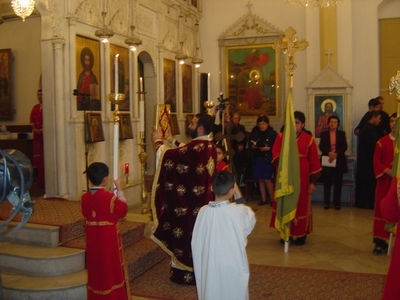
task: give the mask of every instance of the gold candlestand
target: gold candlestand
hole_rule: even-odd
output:
[[[147,204],[147,193],[145,183],[145,172],[146,168],[145,168],[147,161],[148,154],[145,151],[145,147],[146,143],[144,142],[145,138],[145,132],[140,132],[140,141],[141,151],[138,156],[139,156],[140,161],[141,165],[141,194],[142,210],[142,214],[146,214],[149,210]]]
[[[208,101],[204,101],[203,105],[206,109],[206,113],[209,115],[212,115],[211,109],[214,107],[214,101],[210,100],[206,100]]]

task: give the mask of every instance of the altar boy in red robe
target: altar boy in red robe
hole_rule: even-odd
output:
[[[86,219],[86,264],[88,276],[87,291],[87,300],[121,300],[130,299],[129,283],[128,276],[124,273],[123,257],[121,251],[122,247],[119,235],[118,224],[119,219],[126,216],[128,208],[119,180],[115,180],[115,184],[117,188],[117,195],[107,191],[105,189],[109,181],[109,171],[108,166],[100,162],[94,162],[89,167],[87,171],[87,175],[92,185],[89,191],[82,196],[81,208],[83,214]]]

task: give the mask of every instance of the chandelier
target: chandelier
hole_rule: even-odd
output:
[[[132,33],[130,38],[125,39],[125,43],[128,45],[130,50],[132,51],[136,51],[138,46],[142,44],[142,40],[134,34],[135,26],[131,26],[131,29]]]
[[[102,13],[103,23],[103,28],[95,31],[95,35],[99,38],[101,42],[105,44],[108,43],[110,38],[113,37],[114,33],[112,29],[111,29],[107,27],[105,19],[107,14],[108,13],[103,11]]]
[[[343,1],[344,0],[285,0],[285,2],[289,4],[306,8],[311,7],[309,8],[314,8],[329,7],[333,6]]]
[[[34,9],[35,5],[35,1],[33,0],[12,0],[11,3],[11,5],[16,15],[22,18],[23,21],[25,21],[25,18],[29,16],[30,16]]]

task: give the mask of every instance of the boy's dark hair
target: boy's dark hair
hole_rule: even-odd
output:
[[[396,112],[392,114],[391,113],[390,118],[395,117],[397,117],[397,112]]]
[[[304,124],[306,119],[304,113],[300,111],[295,111],[294,114],[295,119],[297,119],[302,123]]]
[[[257,124],[261,122],[265,122],[265,123],[269,124],[269,118],[267,116],[263,115],[261,117],[260,115],[257,119]]]
[[[196,116],[198,119],[197,127],[198,126],[203,126],[205,133],[206,134],[207,134],[211,133],[214,127],[214,122],[213,118],[209,115],[205,113],[200,113],[196,114]]]
[[[234,187],[235,179],[233,174],[227,171],[224,170],[219,172],[214,176],[213,183],[213,190],[214,192],[217,197],[221,197],[228,194],[229,191]]]
[[[91,183],[96,186],[100,185],[104,178],[109,175],[109,169],[107,165],[103,163],[99,162],[94,162],[88,167],[87,171],[87,175]]]
[[[375,118],[379,116],[380,114],[380,112],[378,111],[372,111],[369,113],[369,117],[368,120],[372,120],[370,119]]]

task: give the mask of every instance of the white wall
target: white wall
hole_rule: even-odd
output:
[[[13,103],[14,113],[12,122],[8,121],[0,121],[0,124],[8,124],[12,123],[15,125],[29,124],[30,113],[32,106],[37,103],[36,93],[39,87],[41,71],[40,30],[40,17],[29,18],[23,23],[21,18],[11,21],[7,21],[0,26],[0,49],[11,49],[14,60],[12,64],[12,90],[14,95]]]

